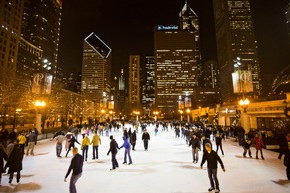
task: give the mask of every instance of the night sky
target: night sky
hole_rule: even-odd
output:
[[[60,35],[59,60],[59,66],[62,67],[65,73],[81,71],[83,41],[85,37],[94,31],[106,44],[112,48],[113,60],[113,75],[119,72],[121,68],[128,69],[128,59],[130,54],[137,54],[143,56],[147,54],[153,54],[153,30],[155,25],[179,25],[179,19],[178,14],[184,4],[184,0],[88,0],[84,1],[74,0],[63,0],[62,24]],[[258,43],[258,53],[264,80],[267,84],[273,77],[276,74],[289,64],[290,50],[288,44],[288,39],[283,7],[288,0],[252,0],[252,7],[255,33]],[[212,60],[216,60],[216,53],[215,36],[213,20],[212,0],[188,0],[188,3],[199,17],[200,23],[200,33],[202,57],[203,61]]]

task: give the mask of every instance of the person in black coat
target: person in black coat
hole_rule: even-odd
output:
[[[75,138],[73,134],[70,140],[69,148],[68,149],[65,157],[67,157],[68,154],[71,149],[71,148],[75,148],[75,143],[79,143],[77,144],[81,145]]]
[[[192,136],[191,140],[189,142],[189,146],[193,146],[192,147],[193,163],[197,163],[199,158],[200,142],[199,138],[197,137],[195,133]]]
[[[9,168],[8,173],[10,174],[9,178],[9,182],[11,185],[13,178],[14,172],[17,172],[17,183],[19,183],[20,179],[20,172],[22,169],[22,164],[23,156],[24,152],[22,146],[18,144],[15,144],[12,152],[8,159],[6,166],[7,167]]]
[[[288,150],[290,149],[286,150],[284,160],[284,164],[286,167],[286,175],[289,181],[290,179],[290,150]]]
[[[244,150],[243,156],[246,157],[247,151],[249,155],[249,157],[252,157],[251,153],[251,149],[249,148],[252,146],[252,142],[251,139],[248,139],[242,143],[242,146]]]
[[[4,164],[4,159],[6,162],[7,158],[7,154],[5,152],[3,145],[0,145],[0,186],[1,184],[2,173],[5,173]]]
[[[107,154],[108,156],[110,152],[111,153],[112,169],[109,170],[114,170],[119,167],[119,165],[117,161],[116,157],[118,150],[119,149],[120,149],[116,141],[115,142],[115,138],[114,140],[112,134],[110,137],[111,142],[110,143],[110,148]]]
[[[136,130],[134,130],[130,138],[130,142],[132,146],[132,150],[135,151],[135,147],[137,139]]]
[[[208,143],[212,145],[212,144],[209,138],[206,138],[206,136],[204,134],[201,138],[203,146],[203,151],[206,151],[205,146],[206,143]]]
[[[222,138],[220,134],[218,134],[220,133],[216,134],[216,150],[217,154],[220,146],[220,148],[223,156],[224,154],[224,152],[222,146]]]
[[[209,192],[215,189],[215,193],[216,193],[220,192],[219,183],[217,176],[217,162],[219,162],[223,171],[225,172],[225,169],[222,161],[216,152],[212,150],[212,146],[210,143],[206,143],[205,145],[205,149],[202,160],[201,165],[201,170],[205,161],[207,161],[207,165],[208,175],[210,182],[211,186],[208,190]]]
[[[148,149],[148,143],[150,139],[150,136],[146,129],[145,128],[143,135],[142,133],[142,138],[144,145],[145,151],[149,150]]]

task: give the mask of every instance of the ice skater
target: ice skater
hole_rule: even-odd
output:
[[[256,159],[259,159],[258,154],[259,150],[260,151],[261,157],[264,161],[263,153],[262,149],[264,145],[262,138],[258,136],[260,135],[256,134],[254,139],[253,140],[255,145],[256,151]]]
[[[2,173],[5,173],[4,164],[4,159],[6,162],[7,158],[7,153],[6,155],[5,150],[2,144],[0,144],[0,185],[1,187],[1,183]]]
[[[87,134],[85,134],[85,136],[83,140],[82,141],[81,147],[82,151],[82,155],[84,160],[87,161],[88,154],[88,150],[90,143],[90,139],[89,139]]]
[[[197,137],[195,133],[194,133],[190,141],[189,142],[189,146],[192,146],[192,153],[193,159],[193,163],[198,163],[199,155],[200,145],[200,141],[198,137]]]
[[[72,135],[70,140],[68,149],[65,157],[67,157],[68,154],[71,149],[71,148],[75,148],[75,143],[79,143],[77,144],[82,145],[75,139],[76,138]]]
[[[91,143],[93,146],[93,158],[91,159],[95,160],[93,159],[98,159],[98,148],[101,143],[101,139],[100,136],[99,136],[97,131],[95,131],[92,139]]]
[[[119,149],[120,149],[117,143],[111,134],[110,138],[111,142],[110,140],[110,146],[109,150],[107,154],[108,156],[111,152],[112,169],[111,167],[110,171],[114,170],[119,167],[119,165],[117,161],[116,157],[118,150]]]
[[[79,154],[78,153],[78,148],[73,148],[72,153],[73,153],[73,157],[72,159],[66,175],[65,174],[64,182],[68,181],[67,180],[67,178],[71,172],[72,170],[72,174],[70,180],[69,189],[70,193],[77,193],[76,187],[75,185],[78,180],[82,175],[83,161],[83,157]]]
[[[146,129],[145,129],[143,134],[142,135],[142,140],[143,140],[145,152],[146,151],[148,150],[148,144],[150,140],[150,135]]]
[[[66,138],[63,134],[61,134],[55,137],[56,143],[56,156],[59,158],[61,158],[62,144],[64,140],[65,142]]]
[[[124,143],[123,144],[120,148],[124,148],[123,147],[125,148],[124,156],[124,160],[123,164],[127,164],[127,163],[127,155],[129,159],[129,163],[128,164],[131,165],[132,163],[132,159],[130,154],[131,148],[130,142],[129,144],[127,137],[126,139],[126,136],[123,136]]]
[[[223,156],[224,156],[224,152],[222,146],[222,138],[220,134],[218,133],[217,133],[215,138],[216,144],[216,153],[217,151],[217,154],[220,147]]]
[[[11,184],[13,179],[14,173],[15,171],[17,174],[17,183],[21,182],[20,181],[20,172],[22,169],[22,163],[24,152],[21,144],[15,144],[13,150],[10,155],[6,164],[6,167],[10,169],[8,170],[9,176],[9,183]]]
[[[249,156],[250,157],[252,158],[251,151],[250,146],[251,148],[252,143],[251,139],[248,139],[242,143],[242,146],[244,150],[243,156],[246,157],[247,151]]]
[[[208,175],[210,182],[211,187],[207,190],[210,191],[216,190],[215,191],[215,193],[219,193],[220,191],[219,182],[217,176],[217,162],[219,162],[223,171],[225,172],[225,169],[223,163],[221,159],[215,151],[213,151],[210,143],[206,143],[205,145],[205,149],[202,160],[201,165],[201,170],[205,161],[207,161],[207,165]]]

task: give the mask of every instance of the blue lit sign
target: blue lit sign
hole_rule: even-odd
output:
[[[178,26],[174,25],[167,26],[159,25],[157,26],[157,30],[161,30],[159,31],[164,30],[178,30]]]

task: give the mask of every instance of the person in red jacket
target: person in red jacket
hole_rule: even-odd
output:
[[[258,151],[260,151],[261,155],[261,158],[264,160],[262,148],[264,147],[264,144],[262,138],[257,134],[256,133],[254,140],[253,138],[254,145],[255,143],[256,153],[256,159],[259,159],[258,155]]]

